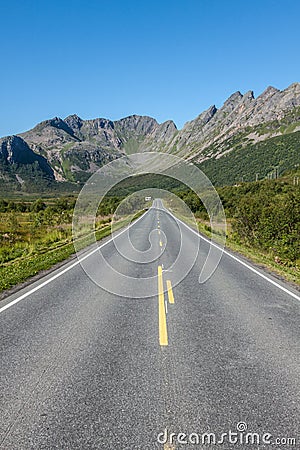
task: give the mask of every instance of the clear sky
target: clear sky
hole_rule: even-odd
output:
[[[151,115],[160,122],[172,118],[180,129],[187,122],[214,103],[218,108],[232,92],[239,90],[243,93],[251,89],[257,96],[270,84],[282,90],[293,82],[300,81],[300,0],[58,0],[0,0],[0,48],[1,52],[0,75],[0,136],[22,132],[43,120],[56,116],[63,117],[75,113],[84,118],[106,117],[113,120],[132,114]]]

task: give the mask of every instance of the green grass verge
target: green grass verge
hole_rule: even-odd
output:
[[[1,292],[27,280],[42,271],[49,269],[56,264],[65,260],[75,253],[74,242],[61,243],[60,241],[55,248],[48,251],[44,251],[23,257],[18,258],[12,261],[5,263],[0,266],[0,292]],[[113,231],[126,226],[133,220],[135,220],[145,212],[141,211],[136,214],[120,221],[114,224]],[[94,237],[90,235],[84,236],[77,241],[76,248],[78,250],[86,248],[94,242]],[[111,234],[111,226],[110,224],[96,231],[95,235],[97,242]]]
[[[245,246],[234,241],[229,237],[227,237],[226,242],[226,248],[235,252],[239,253],[247,258],[257,265],[261,266],[266,269],[273,272],[288,281],[296,284],[300,286],[300,267],[287,266],[275,262],[273,258],[269,255],[255,248]],[[211,238],[211,233],[203,223],[198,223],[199,232],[207,237]]]

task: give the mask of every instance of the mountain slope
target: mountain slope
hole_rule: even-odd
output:
[[[238,145],[246,146],[284,133],[300,130],[300,83],[294,83],[285,90],[281,91],[269,86],[260,96],[255,99],[252,90],[243,95],[239,91],[229,97],[221,108],[217,109],[214,105],[198,116],[195,120],[188,122],[171,142],[169,149],[179,155],[194,159],[199,162],[212,157],[220,157]],[[287,129],[294,124],[293,129]]]
[[[28,144],[33,151],[47,158],[53,169],[56,181],[84,181],[102,165],[126,154],[139,151],[142,143],[149,136],[153,136],[153,139],[167,139],[170,135],[165,129],[169,126],[159,125],[156,120],[150,117],[133,115],[114,122],[107,119],[100,118],[91,120],[83,120],[76,115],[71,115],[63,120],[57,117],[53,119],[42,122],[32,129],[20,135]],[[172,130],[177,129],[171,121],[168,125],[173,127]]]
[[[275,178],[286,170],[291,169],[299,165],[300,161],[300,131],[288,134],[276,136],[266,140],[251,145],[249,144],[242,148],[235,148],[229,153],[219,158],[209,158],[200,164],[197,164],[202,171],[208,176],[213,184],[217,186],[231,185],[242,182],[260,180],[268,177]]]

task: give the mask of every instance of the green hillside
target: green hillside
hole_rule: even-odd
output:
[[[300,131],[276,137],[242,148],[236,148],[226,155],[218,159],[212,158],[198,165],[201,170],[209,177],[213,184],[220,186],[225,185],[232,185],[244,181],[255,181],[258,173],[258,179],[265,179],[277,166],[279,174],[286,170],[292,169],[300,163]]]

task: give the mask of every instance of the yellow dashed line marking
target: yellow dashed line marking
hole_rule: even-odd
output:
[[[159,244],[161,248],[163,245],[162,241],[160,239]]]
[[[171,281],[169,280],[166,281],[167,285],[167,289],[169,302],[170,304],[174,304],[174,297],[172,287]]]
[[[164,298],[163,282],[162,267],[163,266],[158,266],[158,289],[159,311],[159,341],[161,346],[167,346],[168,344],[168,336],[167,329],[166,314]]]

